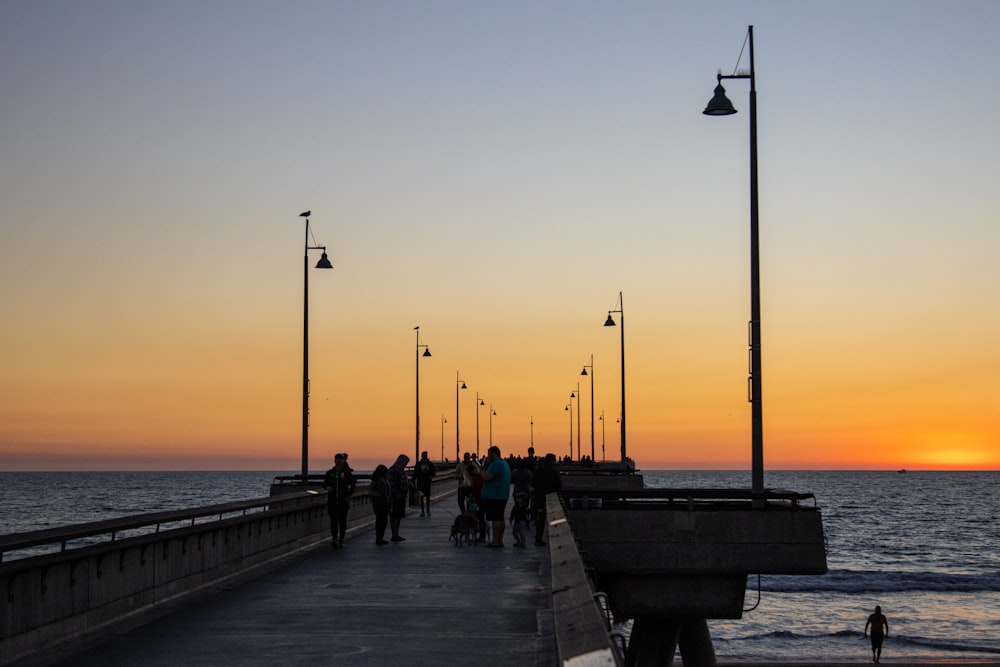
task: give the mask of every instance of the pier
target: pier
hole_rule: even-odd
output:
[[[543,547],[513,548],[510,538],[503,550],[456,544],[449,539],[451,523],[458,510],[451,478],[436,484],[431,518],[411,510],[400,530],[406,542],[376,546],[366,495],[356,498],[345,548],[330,549],[324,495],[301,492],[265,499],[189,511],[184,521],[176,513],[104,522],[123,532],[153,518],[171,523],[143,535],[125,537],[21,560],[9,560],[12,547],[51,540],[52,534],[1,540],[0,586],[6,601],[0,621],[0,665],[135,664],[139,665],[302,664],[316,660],[346,665],[393,664],[438,665],[490,655],[487,665],[554,665],[584,654],[597,661],[576,664],[615,665],[606,623],[589,592],[590,587],[568,528]],[[266,558],[267,532],[286,530],[310,535],[293,539]],[[93,525],[62,531],[78,538],[113,527]],[[558,595],[553,595],[550,549],[557,550]],[[210,546],[227,544],[228,557],[208,557]],[[222,510],[234,515],[199,524],[192,514],[207,519]],[[552,494],[552,513],[562,517],[559,498]],[[195,561],[197,571],[185,574],[182,561]],[[212,575],[210,561],[231,562]],[[554,607],[568,619],[561,624],[554,616]]]
[[[564,475],[564,492],[547,496],[548,544],[516,549],[509,534],[504,550],[456,544],[448,538],[457,509],[451,475],[441,475],[434,488],[432,517],[422,517],[412,508],[401,529],[406,542],[376,546],[369,503],[362,486],[352,505],[346,547],[331,549],[324,491],[285,489],[270,497],[192,510],[134,517],[0,538],[0,594],[6,599],[0,624],[0,664],[37,665],[102,664],[299,664],[323,659],[349,665],[391,664],[436,665],[473,660],[486,665],[669,665],[678,647],[686,665],[715,665],[708,620],[741,616],[748,573],[819,574],[826,568],[821,516],[810,494],[776,491],[643,489],[640,476],[629,474]],[[9,558],[12,551],[62,540],[58,552],[18,560]],[[629,640],[612,633],[611,619],[635,621]],[[69,548],[66,544],[103,535],[103,539]]]
[[[48,665],[103,664],[128,665],[226,665],[329,664],[367,666],[380,664],[435,665],[472,662],[476,656],[493,655],[485,665],[555,665],[549,586],[548,552],[543,548],[493,550],[475,546],[457,548],[449,540],[453,503],[438,502],[427,519],[412,512],[403,520],[401,532],[407,541],[376,547],[373,529],[364,527],[350,532],[344,548],[332,550],[326,542],[254,580],[216,587],[196,602],[179,604],[166,614],[136,621],[128,631],[111,630],[89,640],[86,647]]]

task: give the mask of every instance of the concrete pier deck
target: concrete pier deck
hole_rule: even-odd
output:
[[[472,546],[457,548],[448,538],[458,507],[453,494],[434,504],[431,518],[422,518],[411,508],[399,531],[406,541],[377,547],[370,525],[349,533],[345,547],[335,550],[327,544],[291,560],[264,576],[211,590],[194,600],[136,619],[130,628],[88,639],[71,654],[36,656],[31,665],[99,665],[110,666],[331,664],[350,665],[398,664],[412,667],[475,663],[493,666],[550,666],[557,662],[552,630],[549,555],[546,547],[514,548],[509,526],[503,550]]]

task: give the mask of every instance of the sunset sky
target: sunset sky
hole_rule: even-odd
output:
[[[590,454],[590,377],[579,373],[594,357],[596,459],[619,457],[620,329],[601,326],[623,292],[628,453],[641,468],[748,468],[749,165],[748,81],[724,81],[738,115],[704,117],[718,73],[747,67],[746,26],[754,24],[759,143],[765,469],[1000,469],[1000,131],[997,123],[1000,2],[747,2],[185,1],[168,2],[4,0],[0,14],[0,470],[241,469],[296,471],[300,468],[304,223],[298,214],[309,208],[316,245],[326,245],[335,270],[310,272],[311,470],[323,471],[342,450],[359,470],[415,450],[416,331],[433,356],[420,359],[421,450],[455,457],[456,374],[469,386],[459,395],[460,449],[475,452],[478,392],[480,451],[492,440],[506,452],[570,452],[570,394],[580,384],[584,400],[573,400],[573,448],[580,407],[583,453]]]

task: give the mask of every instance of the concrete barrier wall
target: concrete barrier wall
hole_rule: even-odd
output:
[[[614,648],[609,633],[608,620],[599,607],[570,523],[567,518],[558,493],[548,494],[546,505],[548,527],[553,620],[559,664],[569,667],[589,667],[621,665],[621,657]]]
[[[229,580],[257,575],[273,568],[290,557],[329,541],[330,535],[325,493],[299,492],[272,499],[265,511],[64,551],[58,553],[0,563],[0,665],[8,665],[36,651],[123,622],[138,614]],[[370,527],[374,520],[368,495],[360,487],[348,515],[350,533]],[[434,484],[434,498],[454,493],[456,483],[447,475]]]

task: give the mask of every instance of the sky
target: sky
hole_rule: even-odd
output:
[[[1000,132],[997,125],[1000,3],[985,1],[682,2],[506,1],[343,2],[6,0],[0,9],[0,470],[300,470],[301,460],[304,246],[325,246],[335,269],[309,271],[310,470],[324,471],[341,450],[359,470],[416,450],[418,368],[420,447],[436,459],[497,444],[502,450],[619,459],[623,332],[627,454],[645,469],[750,469],[751,418],[747,400],[749,293],[749,86],[746,80],[724,81],[737,115],[704,116],[718,74],[748,68],[747,26],[753,25],[758,114],[764,468],[779,469],[1000,469],[1000,353],[995,342],[1000,323]],[[617,328],[601,326],[613,309]]]

